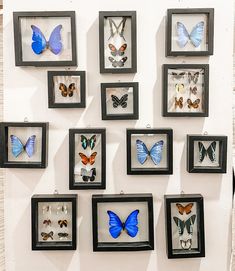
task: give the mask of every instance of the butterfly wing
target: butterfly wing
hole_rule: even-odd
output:
[[[122,222],[121,221],[119,217],[113,212],[109,210],[107,212],[109,216],[109,231],[112,237],[116,239],[117,238],[118,238],[121,233],[121,232],[123,228]]]
[[[33,135],[29,137],[27,141],[25,146],[25,150],[28,156],[31,157],[32,157],[32,156],[34,152],[35,143],[36,135]]]
[[[108,44],[109,50],[110,48],[111,54],[112,56],[116,56],[118,52],[116,48],[113,44]]]
[[[89,143],[91,150],[93,150],[95,146],[96,140],[96,135],[94,135],[90,138]]]
[[[124,94],[121,98],[120,101],[120,105],[123,107],[121,108],[126,108],[127,106],[128,94]]]
[[[195,95],[197,94],[197,87],[195,86],[196,87],[191,88],[193,87],[190,87],[190,92]]]
[[[95,158],[97,154],[97,152],[93,152],[95,153],[92,153],[89,159],[90,166],[91,164],[92,166],[95,162]]]
[[[149,152],[144,142],[138,139],[136,141],[137,154],[137,158],[140,164],[144,164],[144,163],[146,160],[149,154]]]
[[[81,144],[84,150],[85,149],[88,147],[88,139],[85,137],[87,136],[81,135]]]
[[[119,67],[123,67],[128,58],[127,57],[123,57],[122,59],[117,62],[117,64]]]
[[[75,83],[71,83],[68,88],[68,96],[71,97],[72,97],[75,89]]]
[[[204,30],[204,22],[202,21],[195,25],[191,33],[190,34],[190,39],[191,41],[195,47],[199,47],[199,46],[201,43],[203,38]]]
[[[127,232],[128,235],[132,237],[132,238],[136,236],[138,232],[138,226],[137,228],[138,222],[138,221],[137,217],[139,213],[139,210],[134,210],[134,211],[130,213],[125,222],[124,227]]]
[[[211,162],[215,162],[216,160],[216,152],[215,154],[216,148],[216,141],[213,141],[207,149],[207,153]]]
[[[85,154],[81,153],[79,153],[79,155],[81,158],[81,162],[85,165],[87,165],[90,161],[90,160]]]
[[[155,165],[157,165],[161,162],[162,158],[162,153],[164,142],[165,141],[161,140],[157,142],[153,145],[153,146],[150,151],[150,156]]]
[[[184,210],[187,215],[191,213],[191,210],[194,204],[195,203],[191,203],[187,204],[184,208]]]
[[[185,46],[187,43],[189,39],[189,34],[185,27],[183,23],[179,22],[177,22],[177,26],[178,42],[180,48],[186,47]]]
[[[34,53],[39,55],[40,54],[44,51],[47,45],[47,41],[46,41],[45,37],[41,31],[37,26],[33,25],[31,25],[32,31],[33,31],[32,38],[32,42],[31,47]]]
[[[111,96],[113,103],[113,107],[116,108],[120,105],[120,101],[118,97],[115,95],[111,95]]]
[[[192,215],[189,219],[185,221],[185,226],[188,233],[188,234],[192,234],[193,232],[192,226],[194,225],[196,219],[196,215]]]
[[[173,219],[178,228],[179,235],[183,235],[185,224],[186,223],[177,217],[173,217]]]
[[[175,88],[176,92],[180,93],[184,93],[184,84],[180,84],[182,83],[178,84],[175,84]]]
[[[61,52],[63,45],[62,47],[61,37],[61,33],[62,25],[59,25],[55,27],[50,36],[48,44],[49,44],[49,47],[52,52],[56,55],[57,55]]]
[[[22,143],[18,137],[14,135],[12,135],[10,136],[11,142],[11,148],[13,156],[16,158],[21,154],[24,148],[24,147]]]
[[[184,78],[185,72],[178,73],[174,72],[172,72],[173,79],[175,79],[179,80],[183,78]]]
[[[118,53],[119,56],[123,56],[127,47],[127,44],[126,43],[124,44],[119,48]]]
[[[182,204],[176,203],[176,205],[180,214],[183,215],[184,211],[184,206]]]
[[[204,146],[202,142],[198,142],[199,152],[199,162],[202,162],[207,154],[207,151]]]
[[[109,61],[111,62],[113,67],[117,67],[118,66],[118,62],[112,57],[108,57]]]

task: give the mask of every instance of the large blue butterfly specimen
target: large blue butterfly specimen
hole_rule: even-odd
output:
[[[137,154],[137,158],[140,164],[144,164],[148,157],[150,156],[154,164],[157,165],[161,162],[162,158],[162,153],[164,142],[165,141],[161,140],[155,143],[152,147],[150,151],[148,149],[144,142],[138,139],[136,140]]]
[[[32,157],[33,153],[34,155],[34,151],[36,135],[33,135],[29,137],[25,145],[24,146],[20,139],[16,136],[15,135],[11,135],[10,137],[11,141],[12,153],[14,156],[14,157],[18,157],[24,150],[27,153],[28,157]]]
[[[178,39],[178,43],[181,48],[186,47],[184,46],[188,43],[189,39],[195,47],[199,47],[202,41],[204,32],[204,22],[202,21],[195,25],[190,34],[188,32],[184,24],[180,22],[177,22],[177,29]]]
[[[61,37],[61,33],[62,25],[59,25],[55,27],[50,36],[49,41],[47,41],[45,37],[41,31],[37,26],[33,25],[31,25],[31,27],[33,31],[32,37],[32,41],[33,41],[31,46],[34,53],[39,55],[40,54],[45,50],[48,49],[50,49],[53,54],[57,55],[61,52],[62,48]]]
[[[109,227],[110,225],[109,231],[112,237],[116,239],[117,238],[119,237],[122,231],[126,231],[126,232],[129,236],[133,238],[137,235],[138,231],[138,226],[137,228],[138,222],[138,221],[137,217],[139,213],[139,210],[135,210],[129,214],[129,215],[124,223],[123,223],[117,215],[113,212],[109,210],[107,212],[109,216]]]

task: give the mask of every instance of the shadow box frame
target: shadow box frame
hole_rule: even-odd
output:
[[[2,136],[0,142],[0,154],[1,152],[0,161],[0,167],[5,168],[29,168],[33,169],[40,168],[46,168],[48,164],[48,152],[49,126],[49,122],[1,122],[0,125],[0,132]],[[41,147],[41,161],[39,162],[12,162],[8,161],[8,150],[9,152],[8,144],[6,143],[8,139],[8,128],[10,127],[20,127],[18,128],[26,127],[24,128],[33,127],[37,127],[42,129],[42,133],[41,138],[42,138]]]
[[[69,130],[69,189],[72,190],[91,190],[102,189],[106,189],[106,129],[104,128],[82,128],[80,129],[74,128],[70,129]],[[77,183],[74,181],[75,151],[75,138],[76,134],[100,134],[101,136],[101,150],[102,154],[101,163],[101,182],[99,183],[92,183],[90,182],[82,184],[83,183]]]
[[[77,246],[77,198],[78,198],[77,194],[36,194],[31,197],[31,220],[32,250],[76,250]],[[72,204],[72,241],[62,242],[56,241],[50,242],[46,242],[48,243],[38,241],[38,203],[41,202],[71,202]]]
[[[208,56],[213,55],[214,51],[214,8],[189,8],[187,9],[168,9],[167,11],[167,15],[166,38],[166,57],[171,56]],[[208,18],[208,50],[202,51],[172,51],[172,16],[175,14],[207,14]]]
[[[190,173],[226,173],[227,171],[227,140],[228,140],[227,136],[221,135],[196,135],[190,134],[192,135],[187,135],[187,171]],[[195,167],[194,164],[194,141],[219,141],[219,166],[217,167]]]
[[[154,250],[154,226],[153,203],[153,197],[151,193],[143,193],[139,194],[116,194],[92,195],[92,218],[93,240],[93,251],[96,252],[105,251],[109,252],[114,251],[137,251]],[[149,241],[131,242],[98,242],[98,203],[109,203],[111,202],[121,202],[125,203],[132,202],[130,203],[137,202],[147,202],[148,206],[148,233],[149,231],[148,237]]]
[[[69,66],[77,66],[77,55],[76,32],[76,15],[75,11],[29,11],[31,12],[25,11],[21,12],[13,12],[14,37],[15,55],[15,66],[31,66],[38,67]],[[20,18],[24,18],[31,17],[46,17],[44,18],[53,17],[69,17],[71,20],[71,50],[72,60],[46,61],[23,61],[22,44],[21,33]]]
[[[136,11],[99,11],[99,51],[100,73],[114,73],[112,74],[121,73],[136,73],[137,71],[137,36],[136,15]],[[131,57],[131,67],[129,68],[105,68],[105,62],[104,57],[105,59],[104,46],[104,19],[107,17],[131,17],[131,42],[132,46]]]

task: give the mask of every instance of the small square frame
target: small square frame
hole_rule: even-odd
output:
[[[81,129],[69,129],[69,188],[70,190],[74,190],[105,189],[106,187],[106,129],[104,128],[83,128]],[[101,160],[101,182],[97,183],[98,182],[92,183],[93,182],[76,183],[74,179],[75,155],[75,136],[78,134],[89,134],[91,135],[96,134],[100,134],[101,136],[101,151],[102,155]]]
[[[93,251],[135,251],[150,250],[154,250],[154,227],[153,204],[153,198],[152,194],[119,194],[121,195],[115,194],[105,195],[92,195],[92,214],[93,236]],[[132,202],[146,202],[148,206],[148,241],[134,242],[99,242],[98,239],[99,232],[98,225],[98,203],[108,203],[110,202],[121,202],[125,203]]]
[[[100,67],[100,73],[136,73],[137,71],[137,44],[136,23],[136,11],[100,11],[99,14],[99,45]],[[131,17],[131,45],[132,43],[131,50],[131,67],[129,68],[106,68],[105,65],[104,38],[104,19],[107,17]]]
[[[48,142],[49,124],[48,122],[42,123],[44,122],[1,122],[0,125],[0,132],[2,136],[1,135],[0,144],[0,154],[1,152],[0,161],[0,167],[5,168],[46,168],[48,164]],[[8,161],[8,152],[9,147],[7,141],[8,143],[8,128],[10,127],[20,127],[18,128],[25,127],[35,127],[42,128],[41,143],[41,161],[39,162],[12,162]]]
[[[163,67],[163,100],[162,113],[164,117],[208,117],[209,113],[209,65],[207,64],[164,64]],[[203,93],[204,91],[203,100],[203,106],[204,110],[201,112],[169,112],[168,109],[168,83],[169,85],[168,78],[168,70],[171,69],[175,69],[176,71],[182,69],[203,69],[204,71],[204,84]]]
[[[14,33],[15,53],[15,65],[18,66],[31,66],[39,67],[62,66],[77,66],[77,62],[76,41],[76,26],[75,11],[38,11],[34,12],[13,12]],[[53,17],[69,17],[71,20],[71,50],[72,60],[46,61],[24,61],[23,58],[22,45],[21,32],[22,34],[20,23],[20,18],[21,18],[24,17],[26,18],[29,17],[46,17],[44,18]]]
[[[166,38],[166,56],[206,56],[213,55],[214,47],[214,9],[212,8],[194,8],[192,9],[168,9],[167,12],[167,17]],[[208,50],[202,51],[173,51],[172,48],[172,16],[175,14],[207,14],[208,18],[208,24],[207,33],[208,46]]]
[[[36,194],[38,195],[33,195],[31,199],[31,211],[32,243],[32,250],[76,250],[77,244],[77,195],[75,194]],[[44,242],[38,241],[38,203],[40,203],[41,202],[71,202],[72,206],[72,241],[62,241]]]
[[[84,71],[48,71],[48,107],[51,108],[85,108],[86,106],[86,72]],[[73,76],[80,77],[80,102],[74,103],[66,102],[68,103],[56,103],[55,100],[54,78],[55,77],[56,77],[57,76]]]
[[[130,175],[169,175],[173,174],[173,130],[170,128],[154,129],[149,128],[145,129],[127,129],[126,132],[126,137],[127,147],[126,151],[127,157],[127,174]],[[167,168],[154,169],[152,168],[147,169],[136,168],[138,169],[133,169],[131,165],[132,164],[131,145],[131,140],[132,134],[161,134],[166,135],[167,137]]]
[[[166,251],[168,258],[168,259],[179,258],[190,258],[205,257],[205,244],[204,221],[204,209],[203,196],[200,194],[179,194],[175,195],[164,195],[165,207],[165,222],[166,244]],[[196,253],[183,253],[177,252],[179,253],[172,253],[174,252],[172,242],[172,227],[171,220],[172,216],[171,211],[171,203],[180,203],[183,202],[196,202],[197,204],[197,211],[199,211],[199,215],[197,219],[200,223],[197,223],[198,227],[198,237],[199,251]],[[183,248],[182,251],[184,251]]]
[[[190,173],[226,173],[227,171],[227,136],[219,135],[187,135],[187,171]],[[219,166],[217,167],[209,167],[211,166],[205,167],[199,167],[194,165],[194,154],[195,156],[194,149],[194,142],[197,141],[219,141]]]
[[[139,119],[139,84],[136,82],[127,82],[123,83],[119,82],[121,83],[101,83],[101,98],[102,116],[102,120],[128,120]],[[107,96],[107,88],[124,88],[127,87],[132,87],[133,89],[133,113],[131,114],[107,114],[107,101],[106,103]]]

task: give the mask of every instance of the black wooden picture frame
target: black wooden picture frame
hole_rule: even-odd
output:
[[[204,209],[203,196],[200,194],[179,194],[175,195],[164,195],[165,207],[165,221],[166,243],[166,252],[169,259],[180,258],[190,258],[205,257],[205,241],[204,218]],[[179,229],[176,234],[179,235],[179,240],[177,240],[180,248],[176,248],[176,243],[174,242],[173,229],[174,226]],[[176,214],[174,218],[174,210],[173,205],[177,211],[177,216]],[[190,232],[188,232],[187,226],[188,222],[190,225]],[[195,240],[193,237],[196,233]]]
[[[106,189],[106,129],[102,128],[82,128],[80,129],[69,129],[69,189],[72,190],[98,189]],[[94,165],[89,162],[85,166],[82,162],[82,158],[79,158],[80,154],[75,151],[76,147],[81,149],[84,155],[88,157],[84,159],[91,159],[92,155],[96,152],[94,159]],[[85,141],[87,138],[87,147],[85,150],[82,146],[82,135],[87,135]],[[96,169],[96,162],[100,154],[100,167]],[[95,140],[94,149],[91,145],[91,140],[95,134]],[[79,159],[76,164],[76,155]],[[76,144],[76,137],[79,136],[79,137]],[[79,165],[78,170],[76,167],[77,163]],[[87,174],[83,175],[82,170]],[[99,147],[97,146],[97,142],[101,146]],[[97,152],[100,148],[101,153]],[[86,152],[90,151],[89,156]],[[77,173],[75,175],[75,169]],[[87,170],[87,165],[89,167]],[[100,139],[98,140],[98,136]],[[81,169],[84,168],[85,170]]]
[[[92,195],[92,214],[93,236],[93,251],[135,251],[150,250],[154,250],[154,227],[153,204],[153,198],[152,194],[146,194],[118,194],[96,195]],[[148,230],[148,235],[147,240],[143,241],[138,241],[130,242],[129,240],[120,242],[116,241],[121,236],[119,236],[111,242],[109,241],[99,241],[99,216],[98,218],[99,212],[99,204],[107,204],[113,203],[114,205],[118,203],[123,203],[124,207],[128,208],[128,203],[132,204],[134,203],[138,204],[143,203],[147,203],[148,220],[147,224]],[[138,222],[137,227],[140,228],[140,214],[141,210],[140,209],[137,218]],[[109,223],[107,223],[107,231],[109,231]],[[122,231],[120,235],[128,233]]]
[[[13,12],[14,33],[15,53],[15,66],[33,66],[40,67],[61,66],[77,66],[76,35],[76,24],[75,11],[42,11],[28,12],[25,11],[21,12]],[[22,32],[20,19],[25,18],[35,18],[37,17],[42,18],[59,18],[57,17],[65,18],[69,18],[71,26],[71,45],[70,43],[71,49],[71,60],[41,60],[43,61],[37,60],[24,60],[23,53],[23,49]],[[45,38],[49,41],[49,37]]]
[[[32,238],[32,250],[76,250],[77,246],[77,194],[38,194],[32,196],[31,201],[31,222],[32,232],[31,230]],[[40,219],[39,204],[44,203],[49,203],[52,205],[44,206],[50,210],[50,215],[44,216],[46,217],[40,216],[47,219],[44,220]],[[60,232],[65,235],[67,232],[67,237],[58,238],[56,237]],[[65,205],[59,206],[60,203],[71,204],[71,209]],[[39,236],[45,237],[46,240],[40,240]],[[67,240],[66,238],[69,238],[69,235],[72,235],[71,240]],[[54,205],[58,203],[57,210]],[[60,213],[64,213],[64,216],[61,216]],[[40,229],[43,230],[40,235]],[[40,222],[43,225],[39,225]]]
[[[48,71],[48,107],[51,108],[85,108],[86,106],[86,72],[84,71]],[[79,77],[79,86],[71,79],[66,79],[64,80],[68,82],[67,84],[61,83],[58,82],[58,89],[55,89],[55,85],[54,78],[59,77],[59,76],[67,78],[74,77]],[[69,100],[66,102],[56,102],[56,91],[61,93],[61,98]],[[75,102],[71,102],[70,99],[76,95],[75,91],[79,91],[78,95],[80,100],[81,101]],[[75,89],[70,90],[70,86],[75,83]],[[65,90],[62,88],[66,87],[66,89]],[[60,84],[64,84],[61,87]],[[69,96],[72,95],[72,97]]]
[[[126,145],[127,165],[127,174],[130,175],[169,175],[173,174],[173,130],[170,128],[166,128],[156,129],[149,128],[145,129],[126,129],[126,141],[127,147]],[[167,142],[163,146],[162,150],[160,151],[161,155],[164,151],[164,148],[166,148],[165,153],[165,167],[154,167],[154,163],[153,158],[152,160],[153,167],[141,167],[147,160],[152,158],[151,156],[150,153],[153,146],[163,140],[164,136]],[[137,152],[137,146],[135,143],[135,148],[133,147],[132,140],[132,135],[140,135],[136,140],[141,140],[142,142],[142,148],[145,144],[148,150],[148,155],[146,152],[146,159],[142,165],[139,161],[138,167],[133,167],[132,162],[135,155],[138,163]],[[149,146],[150,150],[146,144],[146,143],[142,141],[140,137],[151,135],[159,136],[161,139],[160,141],[151,140],[151,146]],[[160,164],[163,159],[164,153],[161,158],[159,164]]]
[[[162,115],[165,117],[209,117],[209,64],[163,64],[163,96]],[[184,97],[188,93],[187,99],[182,102],[182,107],[188,107],[191,106],[192,112],[183,111],[183,108],[179,111],[174,112],[174,111],[168,109],[169,107],[169,102],[175,104],[175,107],[180,108],[180,99]],[[168,85],[174,83],[172,89],[175,84],[175,91],[174,98],[177,100],[172,100],[172,95],[169,94],[170,90]],[[170,76],[172,77],[171,82],[169,81],[169,70],[174,70],[175,75]],[[183,86],[183,94],[180,93],[179,86]],[[195,111],[198,109],[193,107],[199,106],[203,109],[200,111]],[[201,87],[201,94],[199,97],[199,82]],[[196,102],[198,98],[200,98],[198,105]],[[184,72],[186,75],[181,76]],[[190,100],[188,104],[188,99]],[[178,85],[178,89],[176,88]],[[171,88],[171,92],[173,91]]]
[[[138,82],[119,82],[117,83],[101,83],[101,102],[102,116],[102,120],[135,120],[139,119],[139,86]],[[132,96],[133,94],[132,102],[133,104],[132,109],[132,113],[125,113],[127,114],[121,113],[108,113],[108,108],[107,104],[108,98],[107,89],[113,89],[111,88],[116,89],[121,88],[119,89],[132,88],[133,90]],[[111,96],[110,103],[112,103],[112,108],[114,112],[116,108],[118,111],[120,107],[124,113],[126,108],[128,108],[129,98],[128,96],[125,100],[124,97],[126,95],[128,95],[128,91],[127,90],[124,94],[124,91],[120,97],[116,96],[114,92]],[[130,97],[131,93],[129,93]],[[112,96],[115,95],[114,97]]]
[[[227,173],[227,136],[221,135],[200,135],[192,134],[187,136],[187,171],[190,173]],[[196,151],[198,151],[199,155],[198,154],[199,159],[197,159],[198,165],[195,165],[195,159]],[[209,164],[205,165],[201,164],[208,157]],[[209,142],[206,147],[203,142]],[[201,156],[200,157],[200,152],[206,153]]]
[[[48,144],[49,122],[0,122],[0,131],[1,135],[0,142],[0,154],[1,152],[0,161],[0,167],[5,168],[46,168],[48,164]],[[19,140],[19,144],[22,145],[22,149],[18,156],[16,156],[12,153],[15,157],[11,160],[9,160],[10,144],[12,145],[9,140],[9,128],[20,128],[18,129],[26,128],[30,128],[34,129],[38,128],[41,129],[39,142],[42,142],[37,147],[41,149],[40,156],[40,161],[31,161],[29,160],[25,161],[23,160],[17,161],[18,157],[19,157],[25,152],[25,148],[27,143],[28,137],[23,139],[18,137],[17,134],[13,134],[18,138],[15,140]],[[37,143],[37,136],[35,139],[36,145]]]
[[[136,73],[137,71],[137,42],[136,19],[136,11],[100,11],[99,14],[99,46],[100,68],[100,73]],[[110,68],[106,68],[105,61],[105,44],[104,40],[105,36],[105,31],[104,29],[105,25],[104,20],[108,18],[109,17],[117,17],[130,18],[131,20],[131,50],[130,54],[131,56],[131,63],[130,67],[124,68],[126,67],[122,68],[119,64],[116,68],[113,64]],[[124,59],[126,49],[124,49],[122,55],[121,53],[122,58],[118,58],[118,60],[116,59],[117,55],[115,55],[115,56],[111,54],[110,56],[113,60],[121,63],[120,61]],[[115,31],[119,32],[120,25],[116,26],[115,24]],[[118,54],[119,50],[119,44],[117,49],[116,47],[117,52]],[[123,43],[125,44],[126,42],[124,38],[123,39]],[[127,50],[129,50],[129,46],[127,44]],[[128,62],[123,61],[123,65]],[[125,26],[124,24],[123,28],[123,30]],[[123,38],[123,32],[121,35],[122,35]]]
[[[167,12],[167,17],[166,38],[166,56],[206,56],[213,55],[214,47],[214,9],[212,8],[194,8],[192,9],[168,9]],[[206,34],[206,38],[207,50],[200,51],[194,50],[191,51],[175,50],[172,49],[172,17],[175,15],[180,15],[178,14],[187,15],[196,15],[205,14],[207,17],[207,29],[203,29]],[[192,29],[187,29],[187,27],[186,26],[186,32],[187,30],[190,36]]]

